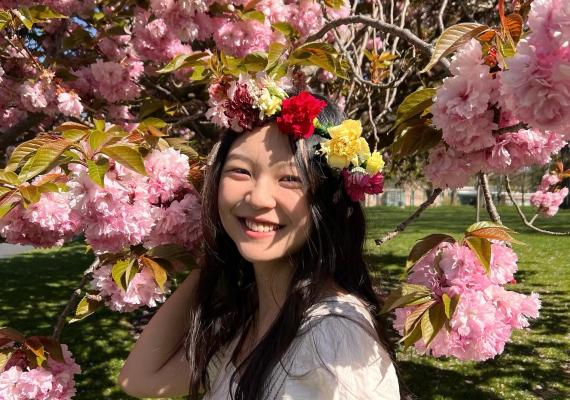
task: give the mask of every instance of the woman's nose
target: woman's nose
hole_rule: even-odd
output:
[[[263,180],[257,180],[255,184],[247,194],[245,200],[253,207],[257,209],[270,208],[275,208],[276,203],[271,185]]]

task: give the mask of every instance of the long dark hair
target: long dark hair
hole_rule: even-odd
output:
[[[341,178],[331,170],[321,157],[313,154],[318,134],[306,140],[290,141],[296,164],[307,192],[311,223],[307,242],[290,258],[295,268],[285,303],[270,329],[248,356],[237,368],[232,380],[236,382],[235,400],[261,400],[270,374],[292,343],[305,319],[307,310],[321,299],[323,283],[331,279],[345,291],[358,297],[367,305],[374,320],[376,333],[384,348],[393,355],[384,339],[385,335],[378,314],[380,307],[379,300],[374,291],[368,268],[363,258],[363,248],[365,237],[365,216],[359,203],[351,200],[340,182]],[[242,257],[233,241],[224,230],[218,212],[218,188],[223,166],[236,134],[228,132],[223,137],[207,173],[204,186],[203,226],[205,254],[205,266],[202,270],[195,294],[195,303],[191,310],[190,327],[186,342],[186,348],[190,364],[189,399],[200,399],[201,389],[209,389],[208,365],[216,353],[227,346],[241,331],[241,335],[231,359],[235,361],[243,342],[248,324],[252,323],[257,307],[257,296],[253,266]],[[328,103],[317,118],[324,127],[340,124],[344,118],[343,114],[325,98],[318,96]]]

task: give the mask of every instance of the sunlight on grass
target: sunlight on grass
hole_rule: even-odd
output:
[[[519,256],[519,269],[516,290],[525,293],[540,292],[543,306],[540,318],[532,323],[530,330],[517,331],[501,356],[482,363],[461,362],[451,359],[436,359],[420,356],[410,350],[397,353],[405,381],[413,392],[421,399],[443,400],[448,399],[474,400],[525,399],[570,399],[570,366],[567,355],[570,344],[570,322],[568,317],[570,300],[570,277],[568,255],[570,237],[556,238],[532,232],[523,226],[512,208],[500,209],[504,224],[519,232],[517,239],[527,244],[514,247]],[[82,244],[74,243],[60,249],[35,251],[8,259],[0,259],[0,325],[9,325],[28,334],[50,335],[54,322],[91,259]],[[77,379],[77,400],[129,399],[114,382],[133,342],[133,338],[129,331],[131,315],[102,310],[82,322],[66,326],[61,340],[69,345],[83,371]],[[374,244],[374,240],[393,228],[414,210],[408,209],[384,208],[367,208],[369,226],[367,248],[368,260],[383,291],[387,291],[400,280],[407,255],[415,240],[435,232],[449,233],[459,238],[465,228],[475,221],[475,210],[471,207],[443,207],[428,210],[401,235],[379,247]],[[570,230],[570,211],[563,211],[554,219],[541,221],[541,226],[555,230]]]

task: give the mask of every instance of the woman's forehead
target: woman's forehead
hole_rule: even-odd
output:
[[[247,159],[254,162],[274,165],[279,164],[294,166],[294,156],[287,136],[280,132],[275,124],[272,123],[241,134],[233,143],[228,154],[227,160],[236,159]]]

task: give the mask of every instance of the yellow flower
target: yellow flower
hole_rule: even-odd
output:
[[[379,172],[383,169],[384,165],[384,161],[381,154],[379,152],[375,151],[371,154],[371,155],[366,161],[366,170],[369,174],[373,175]]]
[[[281,110],[282,99],[277,96],[273,96],[267,88],[263,88],[261,96],[260,94],[258,101],[258,105],[261,111],[267,116],[271,116]]]
[[[326,156],[328,164],[332,167],[341,169],[348,167],[351,163],[354,167],[360,165],[359,157],[364,160],[370,157],[370,149],[365,139],[361,137],[362,129],[360,121],[354,120],[344,120],[342,124],[328,129],[331,139],[321,144],[321,150]]]

